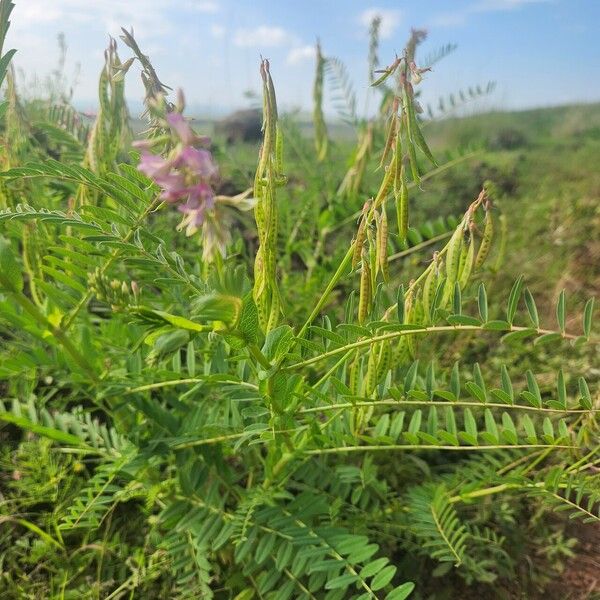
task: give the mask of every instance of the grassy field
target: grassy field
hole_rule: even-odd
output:
[[[260,142],[227,144],[218,133],[209,141],[210,123],[186,118],[184,99],[165,88],[130,32],[124,30],[119,45],[111,39],[99,81],[99,108],[96,117],[83,118],[63,93],[33,99],[21,93],[0,43],[0,84],[6,78],[6,102],[0,102],[0,599],[63,600],[323,600],[586,599],[600,596],[600,543],[599,340],[592,324],[600,283],[600,104],[452,118],[421,119],[415,88],[427,72],[413,62],[425,32],[413,30],[404,53],[378,75],[379,112],[368,120],[351,114],[347,125],[332,124],[323,112],[325,72],[344,75],[343,64],[316,51],[313,124],[279,112],[268,60],[261,60],[264,124]],[[147,114],[132,123],[122,80],[133,63],[142,69]],[[0,0],[0,42],[4,39],[13,3]],[[372,23],[370,63],[376,71],[378,19]]]

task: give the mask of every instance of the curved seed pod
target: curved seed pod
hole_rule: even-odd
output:
[[[394,183],[394,194],[399,194],[401,183],[401,177],[403,169],[402,164],[403,157],[402,146],[402,124],[403,122],[400,116],[396,113],[394,117],[396,124],[396,133],[393,160],[395,162]]]
[[[384,341],[379,343],[380,349],[377,364],[377,382],[381,381],[385,375],[391,367],[392,354],[391,345],[391,341]]]
[[[436,252],[433,256],[433,261],[429,268],[429,272],[423,284],[423,298],[424,310],[427,321],[431,310],[431,306],[435,295],[439,275],[438,268],[438,253]]]
[[[399,235],[401,247],[405,247],[407,242],[409,207],[408,194],[408,190],[406,182],[406,178],[403,165],[401,168],[400,183],[400,188],[396,196],[396,207]]]
[[[367,254],[363,253],[360,284],[359,297],[358,320],[359,324],[363,324],[367,319],[372,298],[371,273]]]
[[[315,133],[315,146],[317,153],[317,157],[320,163],[326,158],[328,146],[328,134],[323,111],[323,98],[324,76],[326,60],[321,51],[321,47],[319,41],[317,41],[316,48],[316,70],[313,91],[313,101],[314,105],[313,112],[313,118]]]
[[[480,269],[488,255],[491,245],[494,229],[494,224],[490,208],[488,205],[486,208],[485,222],[483,236],[475,261],[475,269]]]
[[[379,207],[384,201],[389,192],[389,191],[395,178],[396,161],[392,161],[388,166],[379,190],[376,197],[374,201],[374,206]]]
[[[361,259],[363,248],[367,233],[367,225],[366,221],[369,202],[365,202],[360,220],[358,229],[354,245],[352,263],[352,269],[356,268]]]
[[[354,358],[351,363],[349,369],[348,387],[350,388],[352,395],[357,396],[359,395],[360,377],[360,351],[356,350]]]
[[[475,240],[473,235],[471,233],[470,239],[466,253],[466,257],[464,263],[460,272],[458,281],[461,289],[465,288],[469,280],[472,270],[474,263],[474,258],[475,254],[474,250],[475,246]]]
[[[398,108],[399,99],[395,97],[392,109],[392,114],[389,120],[388,131],[386,141],[380,162],[379,167],[382,167],[385,163],[393,146],[394,146],[397,133],[397,122],[396,115]]]
[[[463,238],[463,242],[461,245],[461,251],[459,259],[457,280],[459,280],[462,272],[466,263],[468,251],[468,245],[465,238]]]
[[[391,362],[391,368],[397,368],[404,365],[410,361],[410,354],[408,348],[407,336],[402,336],[399,340],[395,346],[392,351]]]
[[[279,123],[277,121],[276,128],[275,153],[275,166],[277,174],[280,177],[283,173],[283,137]]]
[[[422,302],[420,298],[418,299],[414,298],[413,294],[410,294],[410,298],[407,298],[406,317],[406,323],[413,324],[418,324],[418,319],[419,315],[417,309],[417,305],[422,309]],[[410,357],[414,358],[416,354],[416,345],[415,336],[409,334],[405,336],[407,349]]]
[[[378,229],[379,239],[377,240],[378,260],[378,267],[381,271],[383,278],[386,283],[389,279],[388,250],[388,223],[386,211],[384,206],[380,219]]]
[[[461,223],[454,232],[449,242],[448,243],[446,257],[446,272],[447,280],[453,285],[458,278],[460,258],[462,250],[464,234],[463,224]]]
[[[279,294],[277,289],[273,289],[272,293],[270,309],[266,330],[270,331],[276,327],[279,319],[280,309],[280,299]]]
[[[368,355],[367,370],[366,377],[364,382],[363,393],[364,397],[371,397],[376,388],[377,382],[377,367],[379,348],[379,344],[375,344],[370,350]]]

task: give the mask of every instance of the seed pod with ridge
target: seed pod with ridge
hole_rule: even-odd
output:
[[[446,255],[446,272],[447,280],[451,283],[452,287],[458,276],[460,258],[463,244],[464,230],[462,223],[456,228],[448,244]]]
[[[387,247],[388,249],[388,222],[385,207],[383,207],[381,215],[378,222],[377,237],[376,244],[377,242],[377,269],[381,271],[384,281],[388,281],[389,277],[388,256]]]
[[[366,222],[369,203],[365,202],[364,204],[354,245],[352,263],[352,269],[356,269],[361,259],[363,248],[367,233],[367,224]]]
[[[387,340],[379,343],[380,349],[377,364],[377,381],[380,382],[391,367],[392,353],[390,340]]]
[[[379,207],[385,200],[395,179],[396,162],[392,161],[388,166],[379,190],[374,201],[374,206]]]
[[[378,349],[378,344],[376,344],[370,348],[367,365],[367,371],[364,383],[363,393],[365,397],[371,397],[371,396],[375,390],[377,383],[377,375]]]
[[[359,296],[358,321],[361,325],[366,321],[369,311],[372,298],[371,275],[367,253],[363,253],[361,273]]]
[[[480,269],[488,255],[491,246],[492,236],[493,238],[494,225],[490,207],[488,204],[486,207],[485,222],[483,236],[475,261],[475,269]]]
[[[466,256],[463,264],[459,274],[459,284],[461,289],[465,288],[469,280],[472,270],[474,263],[474,258],[475,254],[474,250],[475,246],[475,240],[472,231],[472,226],[471,231],[470,240],[466,252]]]
[[[423,297],[424,311],[427,318],[430,313],[431,307],[437,287],[439,273],[438,270],[438,254],[436,251],[433,256],[433,261],[429,268],[429,271],[423,285]]]
[[[350,364],[349,371],[349,383],[348,387],[349,387],[353,396],[359,396],[359,388],[360,380],[359,376],[360,372],[360,351],[356,350],[354,358]]]

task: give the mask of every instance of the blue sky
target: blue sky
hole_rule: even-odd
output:
[[[80,105],[93,107],[98,75],[108,34],[117,35],[121,25],[133,27],[142,48],[150,56],[165,84],[184,89],[190,105],[217,113],[249,103],[244,97],[245,90],[259,91],[259,54],[269,57],[281,106],[310,109],[315,40],[319,36],[325,54],[341,58],[349,68],[362,107],[367,84],[367,24],[374,13],[382,16],[381,62],[388,63],[401,51],[411,26],[428,29],[429,35],[419,54],[422,58],[446,43],[458,43],[457,51],[437,65],[423,87],[423,101],[432,102],[463,87],[494,81],[498,84],[493,95],[474,104],[469,110],[525,107],[600,100],[600,0],[376,0],[372,3],[356,0],[16,0],[8,44],[18,48],[16,63],[31,77],[35,72],[41,79],[57,64],[56,34],[64,31],[69,48],[67,75],[74,71],[76,61],[82,67],[74,98]],[[128,96],[133,102],[142,96],[137,75],[128,82]],[[121,58],[128,58],[127,48],[121,48]]]

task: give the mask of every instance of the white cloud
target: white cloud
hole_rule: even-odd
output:
[[[532,4],[547,3],[552,0],[482,0],[474,6],[474,11],[480,12],[513,10],[528,4]]]
[[[381,20],[379,33],[382,39],[385,39],[391,37],[401,21],[402,14],[400,10],[376,8],[370,8],[363,11],[359,16],[359,21],[364,27],[369,28],[374,18],[379,16]]]
[[[315,46],[311,45],[306,45],[291,49],[287,57],[286,61],[288,65],[297,65],[315,58]]]
[[[432,18],[431,25],[435,27],[448,27],[461,26],[465,24],[471,15],[478,13],[511,11],[519,9],[527,5],[542,4],[553,2],[555,0],[479,0],[479,1],[464,8],[450,13],[441,13]]]
[[[226,32],[226,28],[224,26],[217,24],[212,24],[210,27],[210,32],[213,37],[217,39],[221,39],[225,36]]]
[[[283,28],[275,26],[262,25],[252,29],[238,29],[234,36],[233,41],[236,46],[243,47],[253,47],[257,48],[268,47],[275,47],[289,44],[294,41],[294,37]]]
[[[16,4],[12,20],[14,29],[25,29],[33,25],[48,24],[57,24],[63,29],[73,23],[93,22],[102,24],[110,34],[117,35],[121,26],[129,27],[133,25],[141,37],[156,37],[172,30],[173,17],[184,11],[206,13],[215,13],[220,9],[217,0],[173,0],[167,3],[162,0],[51,0],[25,0]]]
[[[218,2],[211,0],[188,0],[183,4],[183,8],[190,10],[199,12],[204,13],[213,14],[218,12],[220,8]]]

